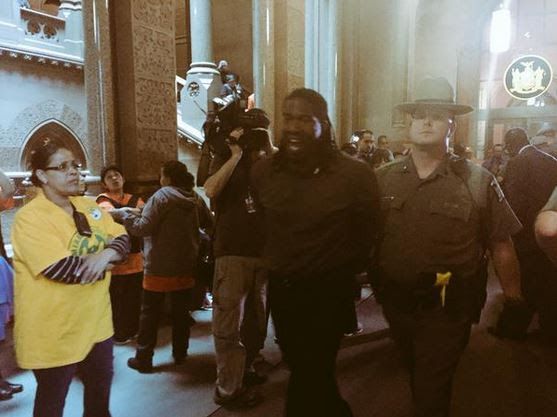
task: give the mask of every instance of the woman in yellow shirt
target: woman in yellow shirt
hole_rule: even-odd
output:
[[[62,417],[66,395],[73,376],[79,371],[84,387],[84,416],[109,417],[109,398],[112,376],[112,326],[109,287],[111,264],[124,260],[129,252],[129,239],[123,227],[117,224],[91,200],[77,196],[79,189],[79,164],[70,150],[51,140],[47,140],[33,152],[31,159],[32,182],[39,189],[37,196],[17,213],[12,229],[15,275],[15,349],[19,367],[33,370],[37,383],[34,411],[34,417]]]

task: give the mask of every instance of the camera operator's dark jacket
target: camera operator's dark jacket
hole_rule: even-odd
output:
[[[199,244],[199,227],[208,228],[211,224],[211,214],[202,199],[194,193],[174,186],[165,186],[158,190],[146,203],[141,215],[128,214],[123,218],[125,227],[131,234],[144,237],[145,274],[157,276],[193,276],[197,263]]]
[[[249,152],[245,152],[225,186],[219,195],[211,201],[216,214],[216,220],[213,249],[215,257],[226,256],[235,256],[258,257],[262,255],[264,237],[262,211],[258,203],[254,201],[255,213],[248,213],[246,206],[250,182],[249,178],[251,166]],[[227,160],[227,156],[216,154],[212,164],[211,173],[217,172]]]

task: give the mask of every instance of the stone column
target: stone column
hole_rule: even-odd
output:
[[[341,33],[340,28],[342,24],[342,13],[341,2],[337,0],[329,0],[328,21],[327,25],[329,29],[329,46],[327,60],[327,72],[326,77],[328,89],[326,97],[329,107],[329,116],[338,137],[340,124],[340,102],[342,81],[341,68],[341,51],[339,47]]]
[[[456,95],[456,99],[459,104],[468,104],[477,109],[477,104],[479,100],[479,85],[481,61],[481,39],[478,37],[476,45],[470,39],[470,45],[463,46],[458,52],[457,82],[455,87]],[[477,111],[465,117],[462,117],[457,120],[458,127],[455,133],[455,141],[463,144],[472,146],[476,155],[483,158],[485,139],[479,141],[477,126]]]
[[[359,36],[359,16],[360,10],[359,3],[357,0],[346,5],[343,12],[343,21],[345,25],[342,34],[341,40],[342,44],[341,49],[343,51],[341,67],[344,69],[343,74],[342,93],[340,96],[340,106],[343,117],[337,122],[340,124],[335,127],[338,134],[337,140],[340,145],[348,141],[353,131],[359,128],[360,124],[358,111],[359,109],[359,94],[361,86],[359,70],[360,66],[360,57],[359,50],[361,42],[361,36]]]
[[[262,108],[270,115],[275,115],[275,84],[274,80],[275,64],[274,53],[275,55],[274,34],[274,11],[273,0],[252,0],[253,36],[253,69],[255,101],[256,107]]]
[[[84,37],[83,25],[82,2],[81,0],[64,0],[60,3],[58,16],[64,18],[66,22],[65,27],[65,38],[63,42],[67,53],[83,58],[84,51],[83,50],[84,45],[83,41]]]
[[[190,7],[192,42],[191,48],[192,52],[192,63],[213,63],[212,32],[212,24],[211,1],[205,0],[190,0]]]
[[[117,61],[115,72],[117,83],[118,142],[120,149],[120,162],[128,183],[135,192],[149,191],[157,185],[161,165],[166,161],[177,158],[177,135],[175,73],[175,17],[174,2],[166,0],[119,0],[113,3],[114,42]]]
[[[306,86],[321,92],[328,104],[330,119],[338,135],[340,100],[341,74],[340,72],[341,60],[339,44],[341,40],[341,33],[340,28],[342,24],[341,12],[342,14],[341,2],[334,0],[328,0],[320,3],[314,0],[306,0],[306,55],[305,68]]]
[[[207,111],[213,108],[212,99],[219,95],[222,84],[216,66],[213,62],[211,0],[190,0],[191,47],[192,51],[192,63],[186,77],[186,84],[181,93],[181,102],[182,120],[188,125],[188,130],[193,134],[201,137],[201,128],[205,120]]]
[[[411,88],[409,85],[409,61],[413,54],[414,45],[413,40],[415,28],[415,10],[417,6],[417,0],[400,0],[393,3],[393,8],[396,8],[397,12],[394,23],[394,35],[392,46],[391,66],[392,80],[398,80],[392,84],[392,101],[391,103],[393,107],[391,119],[391,127],[403,132],[406,124],[406,115],[402,112],[393,108],[398,104],[409,100],[409,91]]]
[[[319,49],[317,42],[319,30],[319,8],[317,0],[306,0],[305,3],[305,87],[318,90],[318,67],[319,57],[318,53]]]
[[[87,119],[88,166],[93,174],[99,174],[102,167],[111,163],[119,163],[117,152],[114,101],[114,90],[112,72],[112,59],[111,32],[108,9],[106,1],[90,0],[83,3],[83,18],[85,50],[84,65],[85,92],[87,99]]]

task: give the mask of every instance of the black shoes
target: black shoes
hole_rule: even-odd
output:
[[[243,381],[244,386],[249,387],[263,384],[267,381],[268,377],[265,375],[261,375],[254,371],[249,371],[244,374]]]
[[[7,400],[12,399],[13,396],[11,390],[3,389],[5,388],[0,388],[0,401],[3,401]]]
[[[11,383],[5,380],[0,379],[0,401],[10,400],[13,396],[13,394],[20,393],[23,391],[23,386],[24,385]]]
[[[216,388],[213,399],[216,404],[230,410],[252,408],[258,405],[263,401],[263,397],[259,392],[251,390],[243,390],[238,394],[231,397],[223,397],[218,394],[218,390]]]
[[[11,394],[21,393],[23,390],[23,385],[19,384],[10,383],[9,381],[4,380],[0,380],[0,389],[10,390]]]
[[[128,359],[127,364],[129,368],[136,370],[141,373],[151,373],[153,370],[152,361],[139,360],[138,358],[134,357]]]

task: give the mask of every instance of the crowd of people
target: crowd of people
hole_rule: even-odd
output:
[[[126,364],[138,373],[150,373],[165,297],[169,297],[172,328],[172,355],[177,366],[187,357],[192,311],[199,304],[194,288],[200,285],[200,229],[212,236],[214,271],[212,283],[201,283],[213,292],[212,328],[216,359],[215,403],[227,407],[253,407],[263,400],[257,386],[267,381],[254,365],[260,359],[271,314],[277,341],[290,372],[285,405],[286,417],[352,417],[350,406],[340,395],[335,375],[336,357],[344,334],[353,331],[356,318],[354,303],[355,276],[366,272],[410,375],[416,417],[448,417],[452,385],[457,366],[485,302],[488,259],[493,265],[505,297],[504,310],[490,331],[499,338],[524,339],[534,312],[539,314],[541,331],[548,343],[557,343],[557,274],[557,161],[548,148],[551,140],[530,142],[524,129],[510,129],[483,167],[450,152],[448,144],[456,129],[456,116],[472,112],[472,107],[455,103],[452,86],[444,78],[428,78],[418,85],[415,100],[396,107],[410,117],[408,136],[412,152],[394,156],[384,135],[376,138],[371,130],[357,131],[348,146],[337,149],[325,99],[313,89],[295,89],[284,99],[279,147],[274,147],[268,129],[271,120],[263,110],[242,105],[237,76],[222,70],[225,87],[204,127],[206,137],[196,183],[204,186],[211,210],[194,190],[195,178],[180,161],[167,161],[160,169],[160,188],[145,202],[138,196],[124,192],[125,176],[118,166],[107,166],[100,175],[105,191],[94,200],[79,196],[79,162],[66,147],[51,139],[36,148],[31,159],[32,182],[39,189],[35,198],[18,211],[12,229],[15,275],[15,347],[19,367],[32,370],[37,381],[34,417],[60,417],[72,377],[79,372],[83,381],[85,416],[108,417],[114,344],[126,344],[136,338],[136,353]],[[23,387],[0,380],[0,399],[8,399]],[[7,315],[0,295],[0,327]]]

